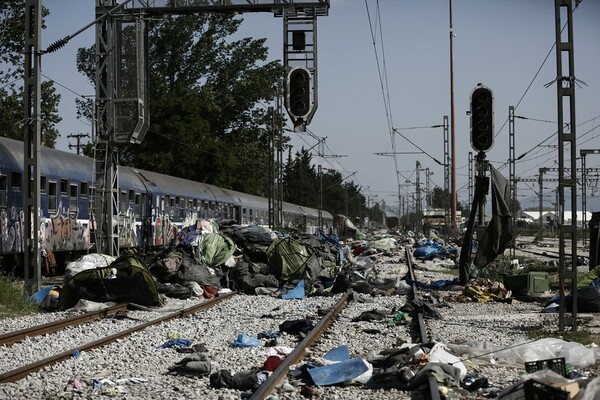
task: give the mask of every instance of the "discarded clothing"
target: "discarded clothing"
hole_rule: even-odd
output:
[[[290,334],[297,335],[301,333],[306,334],[310,332],[314,328],[314,324],[312,320],[308,319],[299,319],[293,320],[286,321],[279,325],[280,332],[285,332]]]
[[[160,346],[160,348],[174,348],[189,347],[192,343],[190,339],[180,338],[172,338],[167,341]]]
[[[280,357],[276,356],[269,356],[265,362],[264,363],[262,369],[264,371],[275,371],[283,361]]]
[[[352,322],[364,321],[369,322],[374,321],[378,321],[382,320],[386,318],[388,313],[384,311],[378,310],[369,310],[371,311],[366,311],[362,312],[359,316],[352,319]]]
[[[207,355],[203,353],[196,353],[179,361],[174,365],[168,368],[170,374],[182,375],[187,376],[206,376],[210,374],[211,370],[211,363]]]
[[[210,375],[210,386],[216,388],[228,388],[240,390],[242,391],[256,389],[258,380],[258,371],[237,372],[233,375],[227,370],[221,370]]]

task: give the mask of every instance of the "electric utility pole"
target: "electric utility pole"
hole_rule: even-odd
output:
[[[75,138],[76,140],[76,144],[74,145],[70,143],[68,144],[69,149],[76,148],[77,153],[79,156],[80,152],[80,149],[85,147],[85,144],[80,143],[82,138],[87,137],[89,138],[89,135],[80,133],[81,134],[73,134],[67,135],[67,138]]]

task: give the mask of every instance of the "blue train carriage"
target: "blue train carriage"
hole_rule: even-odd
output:
[[[195,225],[198,219],[239,219],[240,202],[223,189],[215,186],[154,172],[124,167],[119,167],[119,178],[125,177],[120,184],[122,197],[130,202],[120,210],[119,233],[120,247],[150,247],[166,245],[175,238],[178,231],[187,226]],[[139,195],[139,206],[136,200]],[[126,217],[122,221],[121,216]],[[128,186],[124,183],[126,179]]]
[[[119,210],[117,218],[120,248],[139,247],[143,252],[149,248],[168,244],[181,228],[195,224],[198,219],[232,220],[239,224],[249,224],[268,225],[268,199],[154,172],[119,166]],[[42,247],[54,253],[60,266],[90,251],[96,251],[91,240],[90,205],[95,190],[93,172],[94,159],[48,148],[42,148],[40,164],[40,238]],[[0,137],[0,256],[5,259],[14,259],[14,265],[22,265],[23,243],[23,142]],[[318,210],[289,203],[283,203],[284,226],[315,234],[318,227]],[[333,216],[324,210],[322,216],[326,233],[333,225]]]
[[[237,216],[236,218],[233,218],[237,224],[247,225],[254,224],[264,226],[268,226],[269,222],[269,214],[268,199],[266,198],[237,191],[228,189],[221,189],[229,195],[235,202],[239,206]]]
[[[92,177],[92,164],[90,158],[48,148],[41,148],[40,167],[40,195],[39,222],[40,246],[57,254],[57,262],[65,261],[60,258],[70,256],[72,252],[87,251],[90,247],[89,220],[89,200]],[[0,136],[0,255],[18,265],[22,265],[24,216],[23,211],[24,198],[23,177],[23,142]]]

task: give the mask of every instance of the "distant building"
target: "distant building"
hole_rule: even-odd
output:
[[[531,223],[535,223],[539,224],[540,218],[540,211],[521,211],[520,219],[523,219]],[[590,220],[592,216],[592,212],[586,211],[584,219],[583,211],[577,211],[577,227],[582,228],[587,225]],[[552,223],[555,223],[558,219],[558,214],[554,211],[544,211],[541,213],[542,219],[542,223],[545,225]],[[572,211],[564,211],[564,217],[565,219],[564,224],[569,225],[571,224],[573,215]]]

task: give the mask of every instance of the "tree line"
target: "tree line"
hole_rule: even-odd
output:
[[[234,38],[244,19],[233,14],[206,14],[199,15],[169,16],[148,20],[148,68],[150,128],[142,143],[120,146],[120,164],[190,179],[264,197],[268,194],[270,177],[269,173],[271,122],[267,104],[272,104],[280,93],[284,68],[280,60],[268,61],[266,39]],[[331,213],[348,215],[353,221],[366,216],[382,221],[383,210],[377,205],[368,210],[360,186],[344,179],[339,172],[328,170],[320,175],[310,152],[304,149],[292,153],[289,137],[284,136],[282,145],[287,157],[282,167],[283,183],[283,200],[304,206],[323,209]],[[3,0],[0,4],[0,61],[0,135],[23,141],[23,72],[25,0]],[[61,99],[53,80],[42,81],[42,108],[41,113],[43,146],[54,148],[59,137],[65,135],[56,128],[61,119],[58,109]],[[76,67],[95,86],[95,49],[93,45],[78,49]],[[91,100],[76,99],[77,116],[93,121],[93,108]],[[93,157],[93,143],[86,145],[84,153]],[[42,16],[47,17],[51,11],[44,7]],[[285,115],[278,115],[276,120],[285,121]]]

